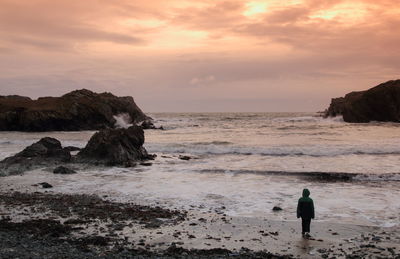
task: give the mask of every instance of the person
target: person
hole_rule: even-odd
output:
[[[302,236],[305,237],[310,237],[310,227],[311,219],[314,219],[315,215],[314,210],[314,205],[313,200],[308,196],[310,196],[310,192],[308,189],[304,189],[302,195],[302,197],[298,200],[297,213],[297,218],[302,218]]]

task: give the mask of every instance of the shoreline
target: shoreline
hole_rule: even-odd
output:
[[[390,227],[360,226],[353,224],[343,224],[315,221],[311,225],[311,239],[302,239],[300,232],[300,222],[272,220],[266,218],[246,217],[231,217],[226,215],[223,207],[207,212],[201,211],[195,207],[185,211],[159,207],[138,205],[111,201],[91,195],[55,193],[48,189],[29,186],[4,186],[0,186],[0,197],[1,219],[0,235],[2,246],[0,250],[4,252],[3,256],[19,253],[18,247],[22,249],[20,240],[26,240],[24,251],[19,257],[25,258],[35,254],[42,255],[37,257],[51,258],[59,253],[50,247],[60,243],[70,248],[60,248],[66,259],[78,254],[84,257],[95,257],[116,258],[137,256],[171,258],[188,256],[202,258],[216,257],[220,258],[235,256],[239,258],[350,258],[370,256],[380,256],[386,258],[398,258],[400,254],[400,227]],[[150,211],[154,211],[154,217],[147,217]],[[48,240],[42,244],[34,245],[40,240]],[[139,208],[136,214],[132,214],[132,209]],[[67,252],[75,249],[77,254]],[[44,233],[40,232],[46,225]],[[19,189],[17,193],[14,188]]]

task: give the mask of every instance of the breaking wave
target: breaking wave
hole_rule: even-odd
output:
[[[130,115],[126,113],[120,113],[122,114],[115,115],[112,117],[116,120],[115,125],[116,128],[127,128],[133,125],[131,121],[132,121]]]
[[[198,170],[198,172],[203,173],[219,173],[242,174],[252,174],[267,175],[288,176],[303,177],[311,180],[328,181],[400,181],[400,173],[374,174],[351,173],[341,172],[314,172],[292,171],[275,171],[253,170],[234,170],[226,169],[228,170],[220,169],[204,169],[202,170]]]
[[[272,156],[299,156],[322,157],[332,157],[350,155],[374,155],[378,156],[389,155],[400,155],[400,147],[396,146],[354,146],[350,147],[336,146],[321,146],[317,145],[313,146],[297,146],[293,147],[289,146],[255,147],[236,146],[229,142],[223,141],[214,141],[212,142],[202,142],[183,144],[161,144],[147,143],[146,148],[151,152],[158,153],[182,153],[198,155],[249,155]]]

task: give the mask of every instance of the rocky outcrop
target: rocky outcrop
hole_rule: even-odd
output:
[[[149,119],[144,121],[139,125],[142,129],[151,129],[164,130],[163,126],[158,127],[154,125],[153,121],[151,120],[153,119]]]
[[[132,97],[117,97],[110,93],[102,93],[98,94],[88,90],[87,89],[73,91],[60,97],[43,97],[36,100],[33,100],[28,97],[16,96],[0,96],[0,130],[5,131],[66,131],[89,130],[97,130],[107,128],[114,128],[116,123],[115,115],[126,114],[129,118],[129,123],[138,123],[151,119],[143,113],[135,103]]]
[[[73,174],[77,172],[64,166],[72,163],[76,164],[103,165],[108,166],[121,165],[127,167],[135,166],[137,161],[142,165],[151,165],[151,163],[142,163],[146,160],[153,160],[155,155],[148,154],[146,150],[143,146],[144,142],[144,133],[141,127],[135,125],[128,128],[112,129],[107,129],[101,130],[93,135],[85,147],[75,156],[71,156],[70,152],[67,148],[63,148],[58,140],[50,137],[43,138],[15,155],[0,161],[0,176],[4,176],[16,174],[21,174],[26,171],[44,167],[52,167],[57,166],[52,173],[59,174]]]
[[[0,162],[0,175],[5,175],[20,174],[28,170],[32,170],[39,167],[54,165],[60,163],[65,163],[71,161],[71,156],[68,151],[63,149],[60,142],[56,139],[48,137],[44,137],[39,141],[29,146],[22,151],[13,156],[6,158]]]
[[[152,159],[154,159],[154,155],[149,155],[143,146],[144,140],[144,133],[141,127],[135,125],[125,129],[124,128],[118,129],[105,129],[98,132],[93,135],[86,146],[77,154],[77,161],[82,162],[95,163],[109,165],[135,166],[137,161]]]
[[[339,115],[343,115],[343,120],[347,122],[362,123],[373,121],[396,122],[400,122],[400,80],[393,80],[381,84],[365,91],[353,92],[345,95],[345,97],[337,98],[332,99],[330,106],[325,112],[325,117],[330,117]]]

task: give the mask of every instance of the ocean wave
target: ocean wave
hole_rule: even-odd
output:
[[[209,142],[199,142],[193,143],[196,145],[226,145],[233,144],[232,142],[226,141],[213,141]]]
[[[322,157],[332,157],[352,155],[372,155],[376,156],[391,155],[400,155],[400,149],[397,145],[392,147],[384,146],[380,147],[375,145],[375,146],[346,147],[338,146],[322,146],[318,145],[314,146],[307,146],[287,147],[283,146],[261,147],[252,147],[236,146],[226,141],[213,141],[211,142],[200,142],[184,144],[160,144],[148,143],[145,145],[147,150],[154,153],[182,153],[198,155],[244,155],[277,156],[285,157],[286,156],[299,156]]]
[[[241,170],[207,169],[203,169],[197,171],[203,173],[213,173],[248,174],[270,175],[283,176],[289,176],[300,177],[309,179],[313,180],[326,181],[400,181],[400,173],[373,174],[354,173],[340,172],[320,172],[312,171],[314,172],[294,171],[276,171],[254,170]]]
[[[344,122],[342,116],[324,118],[320,116],[297,116],[293,117],[280,117],[272,119],[273,122],[278,123],[299,123],[303,122],[314,123],[333,123],[335,124]]]

